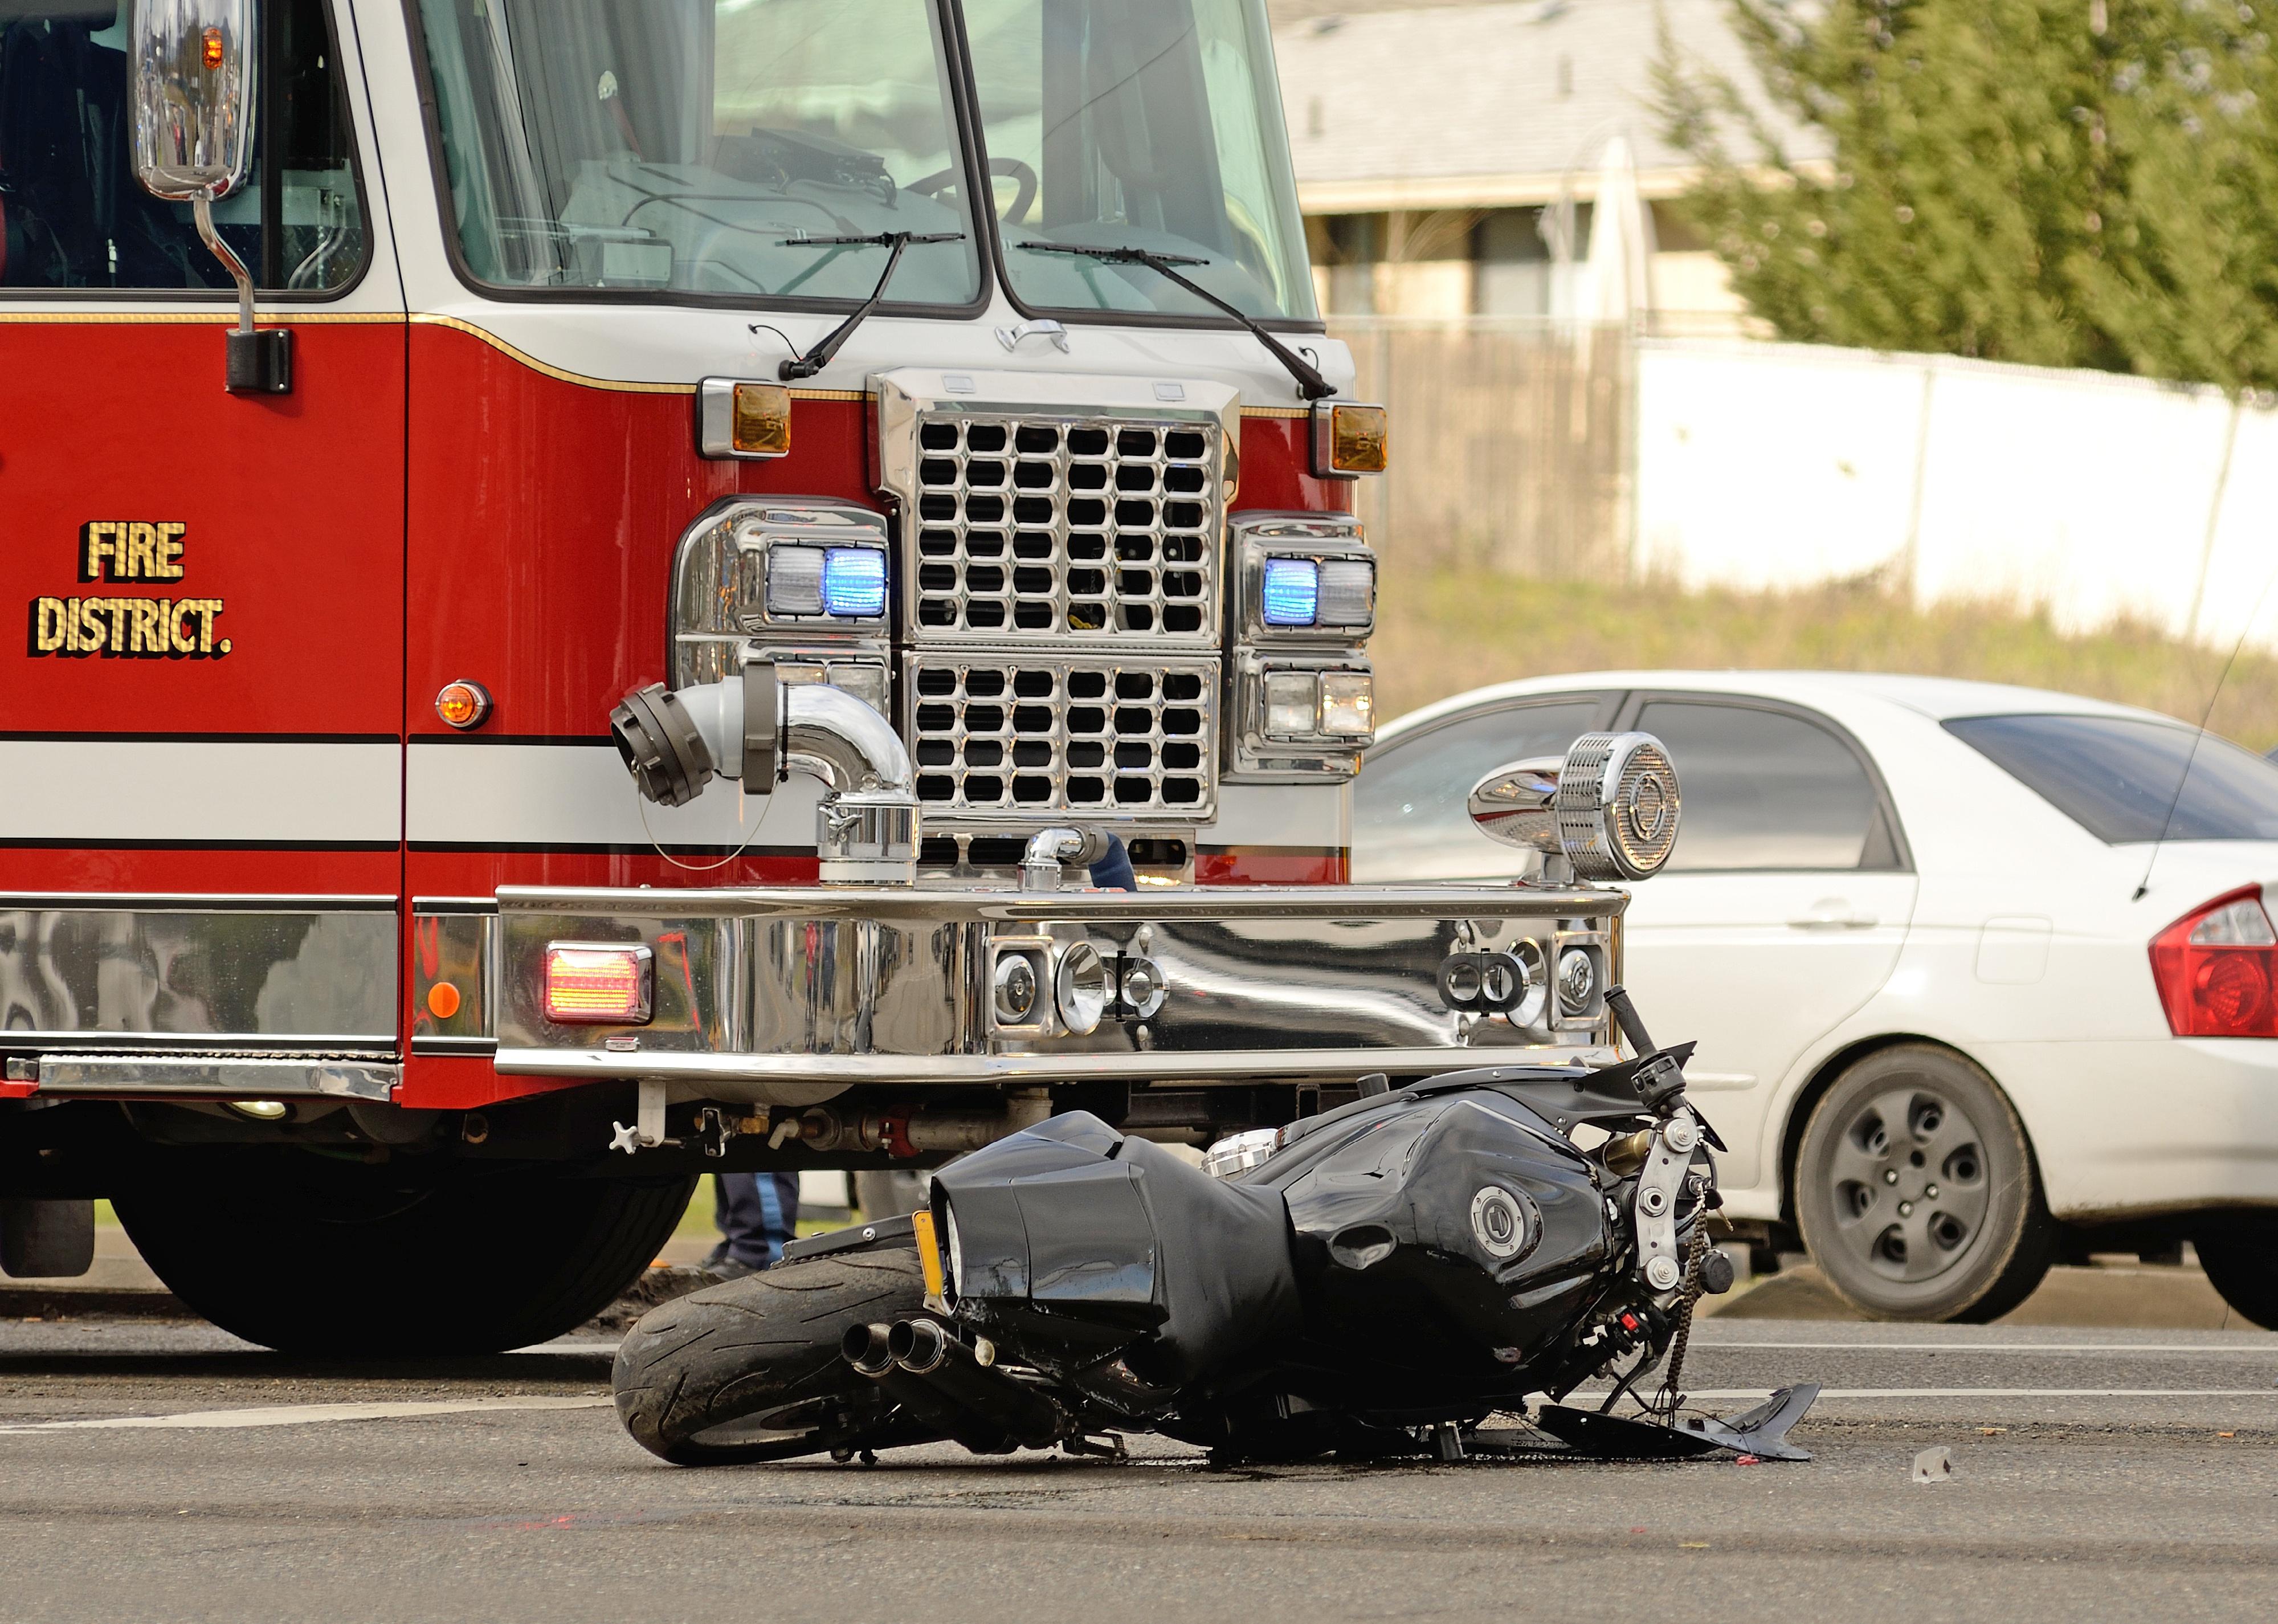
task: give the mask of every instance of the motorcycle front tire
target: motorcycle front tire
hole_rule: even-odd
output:
[[[634,1440],[668,1462],[692,1466],[747,1463],[922,1441],[891,1427],[876,1384],[852,1370],[840,1353],[842,1337],[851,1326],[907,1318],[921,1311],[925,1290],[915,1250],[905,1247],[842,1253],[784,1264],[667,1302],[638,1321],[621,1344],[613,1368],[618,1416]]]

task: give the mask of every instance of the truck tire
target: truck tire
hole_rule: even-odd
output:
[[[786,1459],[829,1450],[920,1441],[877,1431],[885,1408],[875,1383],[852,1372],[840,1355],[841,1338],[852,1326],[909,1317],[921,1310],[925,1290],[914,1249],[899,1247],[837,1254],[786,1264],[677,1298],[650,1311],[625,1337],[615,1359],[614,1384],[617,1413],[631,1436],[646,1450],[677,1465],[715,1465]]]
[[[394,1170],[295,1154],[213,1161],[112,1196],[121,1224],[158,1279],[195,1311],[232,1334],[279,1351],[314,1354],[442,1355],[492,1352],[551,1340],[593,1317],[637,1278],[676,1227],[693,1189],[693,1179],[626,1180],[569,1177],[549,1170],[480,1170],[445,1182],[406,1178]]]
[[[1809,1255],[1838,1295],[1872,1319],[1985,1323],[2014,1309],[2039,1285],[2052,1260],[2057,1229],[2045,1206],[2029,1139],[2006,1097],[1980,1069],[1952,1050],[1915,1043],[1877,1051],[1849,1067],[1817,1103],[1805,1131],[1795,1169],[1793,1209]]]
[[[2278,1214],[2264,1211],[2240,1211],[2220,1214],[2208,1221],[2194,1236],[2194,1244],[2208,1280],[2231,1310],[2248,1321],[2267,1329],[2278,1329]]]

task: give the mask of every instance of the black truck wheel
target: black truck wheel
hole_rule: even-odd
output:
[[[1980,1069],[1951,1050],[1907,1044],[1877,1052],[1850,1067],[1816,1105],[1805,1132],[1795,1170],[1794,1210],[1806,1246],[1833,1289],[1855,1306],[1877,1319],[1984,1322],[2014,1309],[2040,1283],[2052,1260],[2056,1229],[2045,1207],[2028,1138],[2009,1102]]]
[[[191,1308],[233,1334],[280,1351],[317,1354],[440,1355],[489,1352],[539,1343],[573,1329],[606,1306],[646,1268],[687,1207],[693,1180],[640,1181],[568,1177],[548,1170],[455,1169],[444,1179],[298,1153],[207,1160],[113,1194],[120,1222],[155,1274]]]
[[[672,1300],[649,1312],[627,1333],[615,1358],[614,1383],[618,1415],[636,1442],[676,1465],[715,1465],[785,1459],[831,1450],[919,1442],[922,1435],[901,1436],[891,1429],[878,1385],[852,1370],[841,1355],[841,1340],[849,1327],[909,1317],[921,1310],[924,1290],[915,1250],[901,1246],[791,1262]]]
[[[2227,1304],[2239,1316],[2265,1329],[2278,1329],[2278,1213],[2249,1210],[2221,1214],[2207,1220],[2194,1236],[2194,1243],[2208,1280]]]

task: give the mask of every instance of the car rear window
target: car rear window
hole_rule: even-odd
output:
[[[1948,720],[1944,726],[2107,844],[2175,840],[2278,840],[2278,767],[2228,741],[2180,724],[2120,717],[2055,715],[2016,715]]]

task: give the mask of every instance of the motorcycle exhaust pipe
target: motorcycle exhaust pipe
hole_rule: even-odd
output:
[[[875,1379],[883,1377],[894,1367],[894,1360],[889,1348],[890,1327],[883,1322],[851,1326],[842,1337],[841,1352],[847,1362],[858,1374]]]
[[[842,1337],[841,1354],[854,1371],[877,1383],[893,1402],[923,1425],[979,1454],[1008,1454],[1018,1445],[1004,1429],[964,1407],[920,1377],[899,1369],[889,1350],[892,1329],[882,1322],[851,1326]]]
[[[1074,1425],[1057,1403],[995,1368],[982,1365],[969,1348],[949,1335],[938,1322],[929,1320],[906,1320],[891,1327],[887,1346],[898,1370],[995,1427],[1022,1445],[1047,1448],[1070,1434]]]

